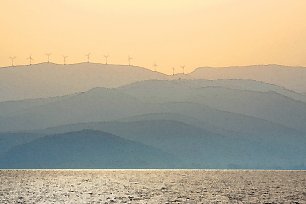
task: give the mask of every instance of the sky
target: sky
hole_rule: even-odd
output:
[[[261,64],[277,64],[297,66],[306,66],[306,0],[300,0],[55,0],[0,0],[0,67],[11,65],[10,56],[16,56],[15,64],[28,64],[27,58],[32,55],[35,64],[46,60],[46,53],[52,53],[51,61],[57,63],[63,63],[63,55],[68,55],[67,62],[72,63],[86,61],[86,54],[91,52],[91,61],[104,63],[104,55],[110,55],[108,63],[119,64],[128,64],[128,55],[133,57],[132,64],[152,69],[155,62],[159,71],[166,73],[171,73],[174,66],[177,70],[182,65],[186,66],[185,71],[189,72],[198,67],[205,66],[214,66],[218,67],[227,66]]]

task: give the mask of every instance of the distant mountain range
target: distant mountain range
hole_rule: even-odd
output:
[[[305,132],[306,110],[305,96],[279,88],[272,86],[271,91],[263,91],[264,87],[259,91],[255,91],[252,86],[246,86],[242,89],[228,88],[226,84],[237,83],[233,80],[229,81],[222,86],[218,85],[219,81],[207,83],[205,80],[179,80],[163,81],[156,80],[152,81],[145,81],[114,89],[100,88],[96,88],[86,92],[61,97],[33,100],[35,99],[12,102],[4,102],[0,103],[0,131],[16,131],[40,129],[69,124],[78,123],[100,121],[111,121],[140,115],[156,113],[175,113],[191,117],[205,122],[205,124],[215,124],[219,123],[225,130],[228,124],[232,129],[235,126],[240,129],[242,123],[246,122],[245,126],[253,126],[260,121],[263,123],[272,123],[280,125],[300,131]],[[249,84],[249,81],[240,80],[240,84]]]
[[[25,133],[16,133],[14,142],[4,134],[0,134],[0,141],[10,147],[0,153],[0,168],[223,168],[287,169],[305,169],[305,148],[306,142],[305,135],[292,131],[271,135],[263,129],[264,135],[230,134],[222,135],[207,131],[207,130],[180,122],[167,120],[144,120],[129,122],[107,122],[80,124],[71,125],[28,133],[26,140],[17,140]],[[110,133],[99,132],[103,130]],[[113,135],[121,135],[119,137]]]
[[[157,149],[135,142],[124,139],[108,133],[89,130],[83,130],[78,132],[72,132],[58,135],[44,136],[30,141],[26,143],[14,146],[11,149],[0,156],[0,168],[37,168],[41,169],[50,168],[85,168],[89,169],[96,168],[105,168],[109,169],[120,168],[153,168],[157,166],[160,168],[167,168],[175,166],[177,162],[174,156]]]
[[[134,66],[120,65],[109,65],[89,63],[84,63],[69,65],[61,65],[50,63],[43,63],[29,66],[20,66],[4,68],[0,68],[0,101],[17,100],[36,98],[45,98],[57,96],[61,96],[89,90],[98,87],[112,88],[124,85],[138,81],[153,79],[167,79],[166,75],[143,68]]]
[[[123,65],[109,65],[89,63],[84,63],[69,65],[61,65],[50,63],[43,63],[34,65],[0,68],[0,101],[7,101],[40,98],[46,98],[67,95],[79,92],[84,92],[96,87],[115,88],[132,83],[147,80],[163,80],[186,79],[207,79],[211,80],[220,79],[245,79],[254,80],[283,87],[290,90],[300,93],[306,93],[306,68],[302,67],[289,67],[277,65],[263,65],[240,67],[212,68],[199,68],[189,74],[177,74],[174,76],[169,76],[164,74],[140,67]]]
[[[305,161],[305,149],[306,141],[305,134],[289,129],[275,125],[270,125],[268,129],[267,127],[257,130],[245,129],[251,133],[224,131],[223,133],[210,132],[215,130],[214,128],[204,127],[198,127],[192,121],[182,122],[174,119],[170,120],[157,118],[165,118],[165,115],[156,116],[148,115],[139,120],[130,119],[124,121],[104,122],[77,124],[53,128],[39,131],[34,134],[54,134],[77,131],[84,129],[89,129],[101,131],[106,131],[126,139],[136,141],[162,150],[181,159],[177,166],[183,168],[274,168],[301,168]]]
[[[281,86],[294,91],[302,93],[306,93],[306,85],[305,81],[306,75],[306,67],[295,67],[276,65],[254,65],[252,66],[245,66],[231,67],[217,68],[207,67],[199,68],[189,75],[188,78],[195,79],[208,79],[212,80],[219,79],[250,79],[267,83],[276,85]]]
[[[249,168],[272,169],[306,169],[306,96],[302,94],[274,85],[251,80],[194,80],[178,79],[164,80],[148,80],[140,81],[115,88],[96,88],[80,93],[75,93],[65,96],[41,99],[32,99],[0,103],[0,133],[0,168]]]

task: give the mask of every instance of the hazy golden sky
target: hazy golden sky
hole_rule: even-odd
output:
[[[45,53],[52,52],[51,61],[62,63],[62,55],[68,55],[68,63],[85,61],[85,54],[91,52],[93,62],[104,62],[103,55],[108,53],[110,57],[110,63],[127,64],[127,55],[134,56],[133,64],[152,68],[154,61],[159,65],[159,71],[170,73],[172,67],[178,68],[181,64],[186,64],[186,70],[190,71],[199,66],[222,66],[277,63],[278,64],[306,66],[306,0],[0,0],[0,66],[10,65],[9,56],[17,56],[16,64],[28,63],[26,59],[31,53],[36,63],[46,59]]]

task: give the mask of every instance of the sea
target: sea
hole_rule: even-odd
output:
[[[161,203],[165,204],[176,203],[236,203],[306,203],[306,171],[284,171],[262,170],[135,170],[131,169],[127,170],[110,170],[0,170],[0,204],[13,203],[109,203],[151,203],[157,204]]]

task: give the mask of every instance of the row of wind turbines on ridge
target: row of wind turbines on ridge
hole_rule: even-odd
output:
[[[15,66],[14,62],[16,58],[16,56],[12,56],[10,57],[9,57],[11,61],[11,66],[13,67]],[[26,59],[29,60],[29,66],[32,65],[32,61],[34,61],[34,58],[33,60],[32,55],[31,55]],[[47,63],[51,63],[50,59],[51,53],[47,53],[45,54],[47,57]],[[89,53],[85,55],[87,60],[87,63],[90,63],[90,59],[91,53]],[[105,61],[105,65],[108,65],[108,60],[110,56],[108,55],[104,55]],[[131,56],[128,56],[128,65],[130,66],[133,64],[131,63],[133,59]],[[68,56],[64,55],[63,58],[63,65],[64,65],[68,64],[66,63]],[[158,71],[157,70],[158,65],[155,63],[153,64],[154,70],[154,71]],[[183,65],[181,66],[182,72],[184,75],[185,73],[185,65]],[[176,68],[172,67],[172,74],[175,75],[175,69]]]

